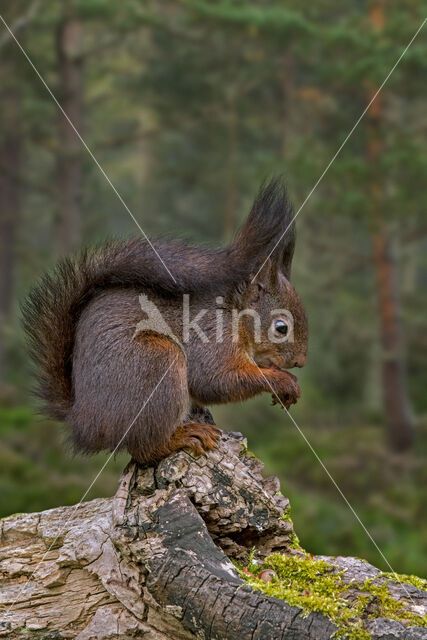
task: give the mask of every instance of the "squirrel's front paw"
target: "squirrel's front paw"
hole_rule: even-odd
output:
[[[275,393],[272,395],[273,405],[280,403],[282,405],[287,409],[293,404],[295,404],[301,395],[301,391],[296,376],[295,376],[289,372],[282,372],[279,388],[275,388]]]

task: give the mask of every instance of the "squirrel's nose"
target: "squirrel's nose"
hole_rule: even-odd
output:
[[[294,363],[294,367],[298,367],[300,368],[305,366],[307,358],[306,354],[299,354],[296,358]]]

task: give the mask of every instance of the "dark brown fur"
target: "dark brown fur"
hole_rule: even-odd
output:
[[[303,365],[306,357],[307,329],[304,307],[289,281],[295,239],[293,224],[253,283],[251,280],[291,221],[292,213],[283,184],[277,179],[262,188],[245,224],[227,249],[207,250],[165,241],[154,243],[175,279],[175,283],[148,244],[139,239],[120,241],[83,254],[75,261],[65,260],[52,275],[47,275],[31,293],[24,307],[24,322],[40,372],[40,394],[52,416],[65,420],[71,427],[76,448],[87,453],[126,447],[134,458],[142,462],[158,459],[185,445],[197,451],[214,447],[218,437],[217,427],[195,421],[192,417],[193,408],[208,404],[242,400],[273,389],[288,407],[300,394],[296,378],[284,369]],[[288,308],[295,318],[295,342],[277,345],[269,341],[267,331],[271,324],[271,309]],[[137,297],[143,293],[158,307],[177,340],[156,331],[135,331],[144,315]],[[207,310],[199,324],[209,339],[205,344],[193,334],[183,346],[182,296],[189,293],[192,319],[203,309]],[[261,341],[255,345],[251,319],[244,316],[240,319],[237,343],[232,338],[232,308],[256,310],[261,319]],[[215,340],[217,312],[223,315],[224,330],[222,343]],[[217,295],[223,297],[223,303],[216,304]]]

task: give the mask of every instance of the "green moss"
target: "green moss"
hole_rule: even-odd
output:
[[[355,602],[346,598],[349,586],[343,580],[344,571],[337,571],[335,567],[322,560],[314,559],[307,553],[305,557],[274,554],[267,558],[262,568],[253,563],[254,556],[252,551],[250,565],[246,568],[255,575],[263,568],[273,569],[277,577],[270,584],[241,572],[241,575],[250,586],[270,596],[285,600],[291,605],[300,607],[305,615],[315,611],[327,616],[337,627],[336,637],[354,640],[366,640],[371,637],[365,626],[367,620],[377,617],[385,617],[416,626],[427,626],[426,621],[403,608],[401,603],[392,597],[387,587],[388,580],[381,585],[370,579],[359,585],[351,584],[361,593]]]
[[[427,591],[427,580],[414,575],[399,574],[395,574],[391,572],[386,573],[381,573],[382,577],[385,577],[395,581],[403,583],[410,584],[416,587],[421,590]]]
[[[247,442],[243,441],[241,441],[242,450],[242,454],[245,456],[247,455],[249,451],[248,449]]]
[[[305,551],[302,547],[300,543],[299,539],[296,533],[294,531],[289,534],[290,542],[289,547],[300,551],[304,553],[305,553]]]
[[[375,605],[375,615],[372,617],[383,617],[392,619],[412,626],[427,627],[427,620],[403,608],[402,603],[392,597],[387,585],[390,580],[386,580],[383,584],[378,584],[377,579],[367,579],[360,589],[371,595],[367,599],[365,596],[365,609],[361,612],[366,614],[366,601],[368,601],[367,606]],[[400,576],[393,575],[393,580],[397,581]]]
[[[252,451],[248,449],[247,444],[241,443],[245,457],[253,459],[256,461],[259,461],[260,459]]]
[[[290,542],[289,546],[294,549],[304,552],[304,549],[301,547],[299,539],[296,533],[293,531],[289,533]],[[290,515],[290,506],[281,514],[280,519],[289,523],[293,526],[293,522]]]
[[[255,571],[260,568],[259,567],[255,562],[256,546],[252,547],[248,557],[248,567],[251,567],[248,569],[251,573],[253,569]]]
[[[283,513],[280,517],[280,520],[283,520],[288,522],[292,524],[293,526],[293,522],[290,516],[290,507],[288,507]]]

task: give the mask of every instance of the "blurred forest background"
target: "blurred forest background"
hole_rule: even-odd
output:
[[[0,3],[1,13],[147,235],[168,235],[217,245],[227,241],[246,215],[262,177],[284,172],[297,210],[424,19],[422,2],[318,0],[302,4],[292,0],[162,0],[71,0],[60,2],[14,0]],[[427,28],[423,29],[299,215],[293,280],[307,307],[310,324],[309,360],[299,375],[303,396],[292,414],[396,571],[427,574],[426,488],[427,410],[427,227],[425,181],[427,166]],[[19,304],[34,281],[62,255],[108,236],[139,233],[132,219],[5,28],[0,26],[0,516],[78,502],[107,457],[72,458],[62,426],[37,416],[37,406],[30,393],[32,373],[20,324]],[[356,554],[388,569],[289,418],[265,396],[246,403],[212,410],[219,425],[248,435],[249,448],[266,462],[266,472],[279,474],[284,494],[290,496],[295,524],[303,545],[313,553]],[[127,456],[120,454],[105,470],[87,498],[112,494]]]

